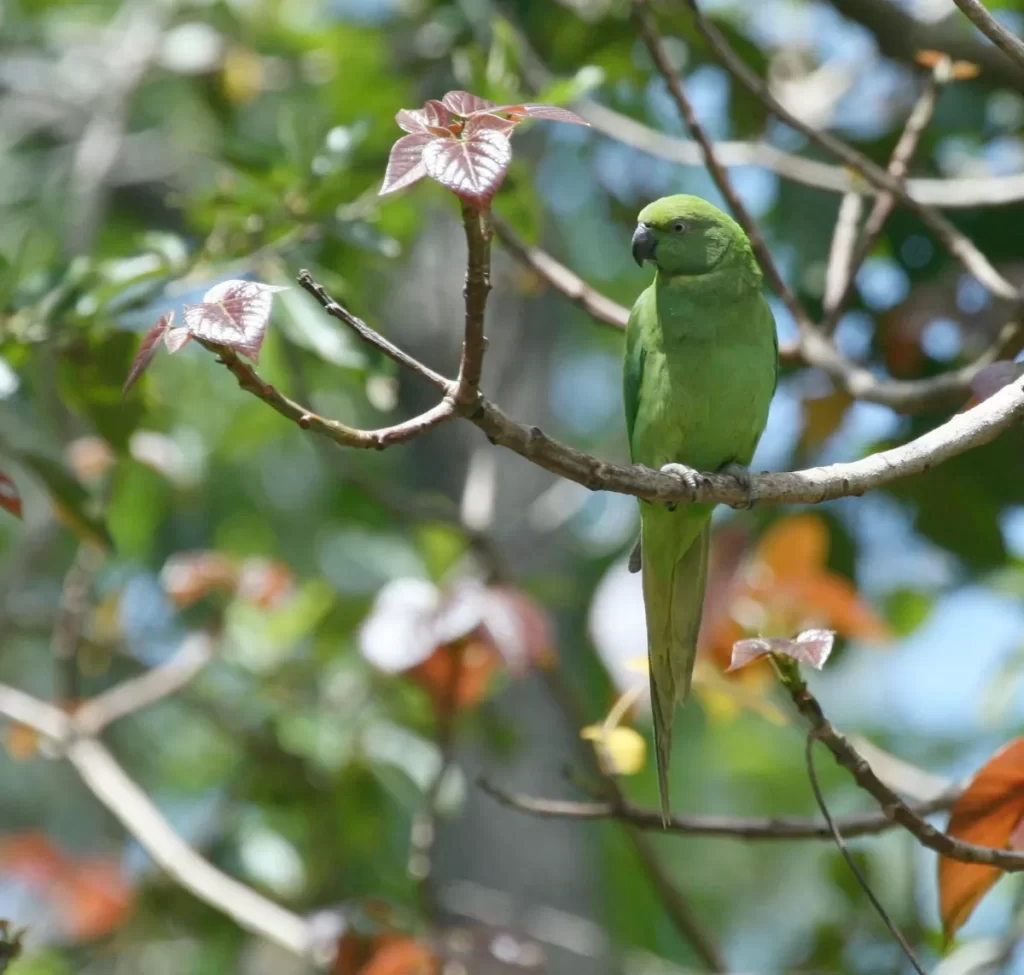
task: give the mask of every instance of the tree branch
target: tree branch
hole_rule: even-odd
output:
[[[791,154],[765,142],[726,141],[714,143],[715,156],[725,168],[756,166],[766,169],[787,180],[827,192],[841,194],[857,190],[870,197],[880,192],[870,183],[862,186],[849,168]],[[1024,200],[1024,173],[1005,176],[938,178],[919,177],[907,179],[905,186],[906,193],[920,204],[941,209],[968,208],[1000,206]],[[643,153],[683,166],[704,167],[702,149],[693,142],[662,133],[630,117],[591,100],[584,100],[574,104],[575,110],[589,122],[594,130]],[[890,0],[880,1],[891,7]]]
[[[837,278],[832,295],[826,287],[825,315],[820,327],[826,334],[830,333],[842,315],[852,292],[857,272],[873,248],[897,202],[895,195],[890,192],[880,192],[867,219],[863,235],[842,269],[844,276]],[[924,131],[932,118],[940,90],[951,78],[952,62],[944,55],[933,69],[928,83],[914,105],[890,158],[887,172],[904,186],[909,165]]]
[[[54,742],[96,798],[113,814],[165,872],[181,886],[246,929],[321,967],[329,966],[335,947],[322,941],[308,922],[215,868],[180,837],[147,796],[124,771],[104,745],[91,734],[112,721],[140,709],[181,688],[199,669],[200,658],[209,657],[209,637],[195,635],[188,637],[177,655],[168,664],[119,686],[87,703],[72,716],[15,688],[0,683],[0,714],[27,726]]]
[[[823,302],[826,317],[821,326],[825,333],[832,331],[828,320],[838,318],[840,313],[836,312],[850,288],[855,276],[854,265],[854,256],[863,206],[863,195],[852,189],[843,195],[838,212],[829,251]]]
[[[1024,42],[996,20],[979,0],[954,0],[957,6],[978,29],[984,34],[1008,57],[1013,61],[1018,69],[1024,69]]]
[[[674,815],[664,827],[661,811],[637,807],[629,802],[619,807],[609,802],[581,802],[541,798],[506,791],[485,780],[479,780],[480,787],[503,805],[537,817],[588,820],[618,819],[645,830],[664,831],[681,835],[697,835],[745,840],[826,840],[833,837],[827,823],[803,817],[741,817],[702,815]],[[844,835],[851,837],[874,835],[889,831],[899,825],[881,812],[847,816],[837,821]],[[960,794],[957,790],[930,802],[917,804],[911,807],[917,815],[924,816],[949,808]]]
[[[697,28],[729,72],[770,110],[790,126],[853,168],[879,189],[888,191],[915,213],[966,269],[997,297],[1016,303],[1020,301],[1019,291],[997,271],[970,239],[956,228],[940,213],[909,196],[901,183],[863,154],[842,140],[805,122],[784,107],[771,92],[766,82],[752,71],[734,50],[724,36],[701,12],[695,0],[683,0],[692,12]]]
[[[463,201],[462,214],[467,246],[466,278],[463,292],[465,305],[465,328],[462,353],[454,398],[456,404],[463,408],[475,405],[479,395],[486,340],[484,333],[484,317],[490,288],[490,247],[492,235],[489,210],[478,210]]]
[[[880,805],[883,813],[910,832],[921,845],[951,859],[994,866],[1009,872],[1024,871],[1024,854],[1008,850],[985,847],[960,841],[937,829],[924,820],[879,778],[849,740],[832,726],[800,675],[795,663],[785,658],[773,658],[780,679],[802,716],[807,720],[816,739],[821,741],[832,753],[838,764],[847,769],[859,786],[871,795]]]

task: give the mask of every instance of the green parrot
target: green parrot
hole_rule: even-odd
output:
[[[678,194],[654,201],[640,212],[631,251],[638,264],[654,263],[655,279],[633,305],[627,328],[624,369],[624,404],[632,461],[694,482],[695,471],[717,471],[737,476],[749,491],[748,467],[766,423],[778,373],[778,344],[773,314],[761,291],[762,276],[746,234],[733,219],[701,198]],[[630,560],[631,571],[641,571],[648,639],[651,696],[662,815],[667,822],[671,810],[668,780],[675,704],[688,696],[696,654],[707,575],[712,504],[663,505],[641,501],[641,534]]]

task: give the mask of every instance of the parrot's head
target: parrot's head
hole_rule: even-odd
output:
[[[747,263],[750,259],[750,246],[744,231],[730,216],[701,198],[689,195],[672,195],[652,202],[639,213],[637,227],[632,239],[632,254],[639,266],[650,260],[663,274],[692,276],[710,273],[730,257]]]

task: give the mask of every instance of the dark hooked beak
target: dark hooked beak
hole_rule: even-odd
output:
[[[657,242],[655,235],[647,225],[641,223],[637,227],[632,238],[632,255],[636,263],[642,267],[645,261],[654,259]]]

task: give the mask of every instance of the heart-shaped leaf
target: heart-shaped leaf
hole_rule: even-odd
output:
[[[466,201],[478,206],[487,204],[501,185],[512,156],[509,139],[500,132],[485,128],[475,133],[472,138],[463,140],[436,140],[428,144],[423,151],[423,162],[428,175]]]
[[[485,131],[493,131],[498,132],[508,137],[519,123],[519,119],[509,119],[489,113],[482,113],[470,116],[465,123],[462,133],[463,139],[472,139],[479,133]]]
[[[186,345],[191,339],[191,334],[186,327],[180,327],[176,328],[168,328],[164,335],[164,343],[169,353],[174,354]]]
[[[146,333],[132,362],[122,390],[122,395],[126,394],[142,375],[148,367],[156,353],[158,345],[164,334],[171,326],[174,314],[173,311],[164,314],[152,328]]]
[[[406,135],[398,139],[393,146],[390,153],[384,179],[379,195],[392,193],[411,185],[427,174],[423,162],[423,152],[426,146],[437,138],[425,130],[419,133]]]
[[[577,114],[569,110],[558,106],[539,104],[523,104],[521,105],[509,105],[493,107],[488,110],[493,113],[503,113],[516,116],[589,126],[589,122]]]
[[[16,486],[10,477],[0,472],[0,507],[19,518],[22,518],[22,503],[21,498]]]
[[[491,111],[494,107],[495,103],[474,94],[459,90],[448,92],[443,98],[443,105],[454,114],[466,117],[478,112]]]
[[[185,305],[184,310],[185,325],[192,335],[218,345],[224,346],[257,361],[270,315],[273,294],[286,288],[245,280],[229,280],[216,285],[207,292],[201,304]]]
[[[453,121],[452,113],[443,103],[435,99],[431,99],[425,103],[422,109],[401,109],[394,118],[401,129],[410,134],[421,134],[433,127],[447,128]]]
[[[728,671],[734,671],[768,654],[777,654],[786,656],[820,670],[830,655],[834,642],[835,632],[830,630],[812,629],[800,633],[795,639],[787,638],[752,638],[736,641],[733,646],[731,663]]]

